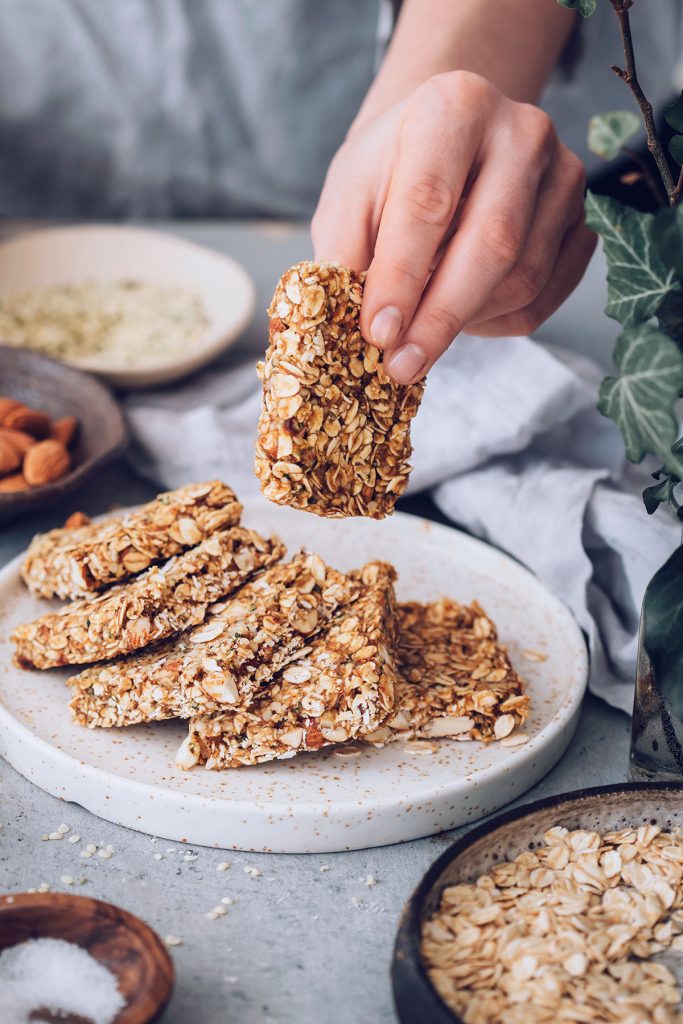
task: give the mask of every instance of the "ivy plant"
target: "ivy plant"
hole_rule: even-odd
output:
[[[617,19],[624,50],[624,67],[610,67],[630,90],[639,111],[617,110],[594,116],[589,122],[588,141],[590,149],[605,160],[626,153],[640,165],[642,179],[649,185],[661,208],[656,215],[643,212],[612,198],[586,193],[586,223],[601,236],[608,267],[608,303],[605,312],[624,327],[614,348],[615,375],[607,378],[601,385],[598,408],[616,423],[623,435],[627,459],[639,463],[647,456],[656,456],[661,465],[653,474],[656,483],[646,489],[643,496],[648,513],[672,499],[676,485],[683,480],[683,438],[678,437],[677,401],[683,394],[683,206],[679,205],[683,188],[683,94],[664,110],[664,119],[674,133],[666,151],[656,127],[653,109],[638,80],[629,15],[634,0],[609,0]],[[658,182],[651,170],[627,145],[642,126],[645,130],[648,149],[660,177]],[[564,7],[575,9],[586,19],[596,11],[598,0],[556,0]]]

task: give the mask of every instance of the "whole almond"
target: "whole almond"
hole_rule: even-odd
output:
[[[0,477],[12,472],[20,467],[22,460],[22,455],[17,449],[8,442],[0,439]]]
[[[38,439],[46,438],[49,434],[52,424],[49,416],[44,413],[24,406],[20,406],[11,411],[4,419],[3,426],[23,431]]]
[[[74,439],[78,425],[78,420],[73,416],[66,416],[55,421],[52,426],[51,437],[59,441],[66,446],[69,446]]]
[[[0,427],[0,441],[9,444],[17,450],[22,457],[29,448],[36,444],[36,439],[29,434],[22,431],[10,428]]]
[[[56,480],[63,476],[68,470],[70,465],[70,456],[62,443],[53,439],[48,439],[40,442],[30,448],[24,457],[23,468],[24,475],[28,483],[32,486],[39,486]]]
[[[13,493],[29,489],[29,485],[22,472],[0,479],[0,493]]]
[[[0,424],[2,424],[6,416],[15,409],[22,407],[22,403],[18,400],[3,396],[0,396]]]
[[[90,524],[91,520],[88,515],[80,511],[75,511],[67,518],[63,525],[63,529],[75,529]]]

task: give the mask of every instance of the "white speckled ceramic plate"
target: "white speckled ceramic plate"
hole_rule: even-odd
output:
[[[454,530],[400,513],[385,521],[326,520],[259,501],[247,503],[243,522],[263,532],[277,531],[293,551],[304,544],[343,570],[377,557],[394,562],[399,573],[398,598],[427,600],[446,595],[468,602],[476,597],[494,619],[517,667],[527,680],[532,702],[527,744],[515,747],[443,740],[419,750],[400,743],[348,757],[335,750],[222,773],[198,769],[185,773],[174,768],[174,755],[185,731],[182,723],[168,723],[117,730],[87,730],[73,724],[67,707],[66,672],[32,673],[13,668],[8,637],[14,625],[46,611],[48,605],[30,596],[20,582],[18,558],[0,572],[0,753],[23,775],[51,794],[80,804],[107,820],[169,839],[201,845],[260,851],[299,852],[334,851],[395,843],[446,830],[496,810],[534,784],[557,762],[572,737],[587,679],[587,657],[583,637],[571,613],[526,570],[501,552]]]

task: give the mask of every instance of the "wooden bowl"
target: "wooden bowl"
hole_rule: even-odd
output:
[[[174,968],[167,950],[159,937],[147,924],[123,909],[99,900],[74,895],[48,894],[0,895],[0,951],[33,938],[63,939],[77,944],[110,970],[115,977],[126,1004],[116,1018],[115,1024],[146,1024],[158,1020],[169,1001],[174,986]]]
[[[0,345],[0,395],[17,399],[26,405],[45,412],[54,420],[71,414],[79,420],[79,430],[71,451],[73,466],[67,474],[55,482],[14,493],[0,493],[0,523],[21,514],[29,512],[62,498],[70,491],[81,485],[93,472],[122,451],[127,441],[127,431],[121,410],[107,387],[93,377],[50,358],[26,350]]]
[[[431,983],[420,952],[421,927],[437,908],[443,891],[449,885],[472,881],[501,861],[513,858],[538,844],[547,830],[554,825],[600,831],[614,830],[651,823],[674,829],[683,826],[683,784],[668,782],[636,785],[624,784],[597,787],[543,799],[500,814],[470,831],[440,856],[422,879],[403,911],[396,942],[392,967],[393,992],[398,1018],[402,1024],[462,1024],[462,1019],[447,1006]]]

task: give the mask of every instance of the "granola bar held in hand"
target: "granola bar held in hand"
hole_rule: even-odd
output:
[[[15,660],[20,666],[44,669],[67,664],[77,665],[106,660],[130,653],[203,621],[210,605],[236,590],[254,574],[278,561],[284,554],[285,546],[276,537],[267,540],[254,531],[237,527],[230,530],[216,532],[198,546],[171,559],[163,565],[153,567],[129,583],[113,587],[93,599],[76,601],[59,611],[18,627],[11,636],[16,648]]]
[[[396,710],[378,730],[368,732],[363,738],[378,746],[394,741],[423,737],[456,737],[484,740],[503,739],[527,718],[530,700],[524,693],[523,682],[510,663],[506,648],[498,642],[495,625],[476,602],[467,607],[447,598],[430,604],[408,603],[399,606],[398,681],[396,693]]]
[[[103,589],[201,542],[217,530],[239,525],[242,508],[231,488],[218,481],[190,485],[159,495],[155,500],[128,514],[75,528],[56,529],[36,536],[29,547],[22,571],[24,581],[35,596],[74,599]]]
[[[211,769],[233,768],[288,757],[352,739],[362,730],[372,730],[380,726],[394,707],[395,672],[394,655],[397,622],[393,587],[394,569],[385,563],[368,563],[357,575],[362,586],[357,599],[337,613],[331,624],[311,642],[307,653],[283,669],[270,684],[258,691],[249,705],[191,719],[189,734],[178,752],[177,766],[186,769],[200,763]]]
[[[359,581],[327,567],[318,556],[301,553],[290,562],[273,566],[227,601],[213,607],[204,622],[171,641],[164,641],[137,655],[90,668],[68,681],[74,693],[70,706],[77,723],[91,727],[122,726],[157,720],[192,717],[220,710],[227,706],[246,707],[257,689],[303,650],[311,637],[321,630],[340,606],[357,596]]]
[[[258,432],[255,467],[264,495],[271,501],[330,517],[365,516],[380,519],[392,513],[396,501],[406,488],[410,469],[410,421],[418,410],[424,384],[400,385],[393,382],[383,369],[379,350],[362,340],[359,324],[363,277],[341,265],[306,262],[294,266],[280,279],[270,309],[270,342],[265,361],[258,367],[263,386],[263,405]]]

